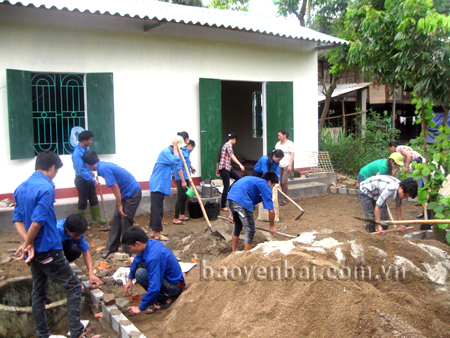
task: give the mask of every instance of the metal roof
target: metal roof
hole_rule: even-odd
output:
[[[190,24],[209,27],[216,27],[290,38],[318,42],[326,44],[346,44],[347,41],[300,26],[297,20],[258,15],[247,12],[212,9],[172,4],[153,0],[47,0],[1,0],[4,4],[19,5],[41,8],[96,13],[107,15],[163,21],[185,24]]]
[[[369,82],[368,83],[364,83],[342,84],[338,84],[333,92],[332,97],[333,98],[352,92],[365,88],[370,86],[372,84]],[[319,84],[318,93],[318,102],[325,101],[326,97],[325,96],[322,92],[323,86]]]

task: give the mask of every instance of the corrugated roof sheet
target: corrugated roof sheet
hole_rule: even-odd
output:
[[[342,95],[364,88],[368,87],[372,84],[369,82],[368,83],[364,83],[342,84],[338,84],[335,90],[333,91],[332,98]],[[322,91],[323,86],[319,84],[318,93],[318,102],[324,101],[326,98]]]
[[[23,0],[3,0],[2,2],[17,5],[51,8],[62,10],[107,14],[124,17],[128,16],[137,18],[207,26],[232,29],[303,40],[307,40],[329,44],[347,43],[347,41],[308,29],[300,26],[297,20],[279,18],[257,15],[247,12],[221,10],[171,4],[153,0],[35,0],[31,1]]]

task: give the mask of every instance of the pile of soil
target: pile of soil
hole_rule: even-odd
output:
[[[174,304],[164,321],[160,332],[153,332],[165,336],[204,337],[217,336],[223,337],[298,336],[347,337],[364,336],[387,337],[448,337],[450,330],[450,300],[448,276],[450,268],[449,247],[435,241],[406,240],[395,236],[375,236],[357,231],[352,232],[304,233],[296,239],[290,241],[262,243],[253,252],[235,253],[200,270],[189,276],[187,289]],[[371,278],[357,273],[353,276],[353,270],[345,276],[328,279],[323,277],[332,268],[339,268],[345,272],[345,267],[371,268]],[[298,277],[292,279],[284,266],[292,267]],[[310,279],[299,273],[307,268],[310,272]],[[316,278],[311,277],[313,266]],[[397,279],[394,271],[399,271]]]

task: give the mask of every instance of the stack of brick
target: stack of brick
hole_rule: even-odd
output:
[[[129,255],[125,253],[120,253],[116,252],[114,255],[113,261],[114,265],[122,267],[129,266],[131,265],[131,263]]]

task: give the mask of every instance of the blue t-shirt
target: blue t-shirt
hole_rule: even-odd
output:
[[[95,182],[95,180],[91,175],[91,171],[85,164],[82,159],[83,154],[88,151],[89,151],[89,148],[84,149],[78,144],[75,148],[72,154],[73,167],[77,176],[81,176],[84,180],[89,181]]]
[[[73,245],[77,246],[81,251],[85,252],[89,251],[89,245],[86,241],[84,237],[84,234],[77,240],[72,239],[68,234],[64,226],[66,220],[62,220],[58,220],[57,223],[57,227],[60,235],[61,241],[62,242],[64,242],[68,240],[71,240]]]
[[[259,160],[254,167],[254,171],[258,172],[263,174],[269,171],[273,171],[277,174],[278,178],[280,180],[279,163],[275,162],[272,160],[270,168],[269,165],[269,160],[267,155],[263,155]]]
[[[135,257],[130,268],[129,279],[134,279],[137,268],[137,264],[144,262],[148,275],[149,286],[146,294],[142,297],[142,301],[139,308],[142,312],[149,306],[154,304],[160,291],[163,278],[173,284],[181,282],[185,283],[181,268],[174,254],[163,244],[156,240],[149,240],[146,245],[144,252]]]
[[[186,147],[182,147],[184,148],[181,148],[181,152],[182,152],[186,162],[189,172],[190,175],[191,173],[190,167],[191,163],[190,156],[190,152]],[[178,173],[178,169],[176,169],[177,165],[172,167],[172,172],[174,175],[175,180],[181,180],[181,179]],[[189,179],[184,166],[183,164],[182,168],[184,179],[186,180]]]
[[[173,147],[169,146],[161,151],[158,157],[151,175],[149,183],[150,192],[159,192],[165,195],[171,195],[171,174],[172,170],[177,171],[183,167],[182,160],[178,156],[174,155]]]
[[[141,188],[135,178],[128,171],[113,163],[100,161],[97,164],[97,169],[98,175],[103,177],[105,180],[107,188],[115,184],[118,184],[120,191],[122,200],[129,197]]]
[[[35,171],[32,175],[17,188],[14,193],[14,199],[16,203],[12,222],[23,222],[27,232],[33,222],[39,223],[41,227],[33,242],[36,252],[46,252],[52,250],[61,250],[62,246],[59,233],[57,227],[57,221],[54,208],[55,196],[55,184],[41,172]]]
[[[273,210],[274,208],[272,198],[272,189],[266,180],[258,177],[252,176],[247,176],[242,178],[237,181],[232,185],[227,198],[241,205],[242,207],[251,212],[253,212],[254,206],[262,201],[263,203],[264,209]]]

